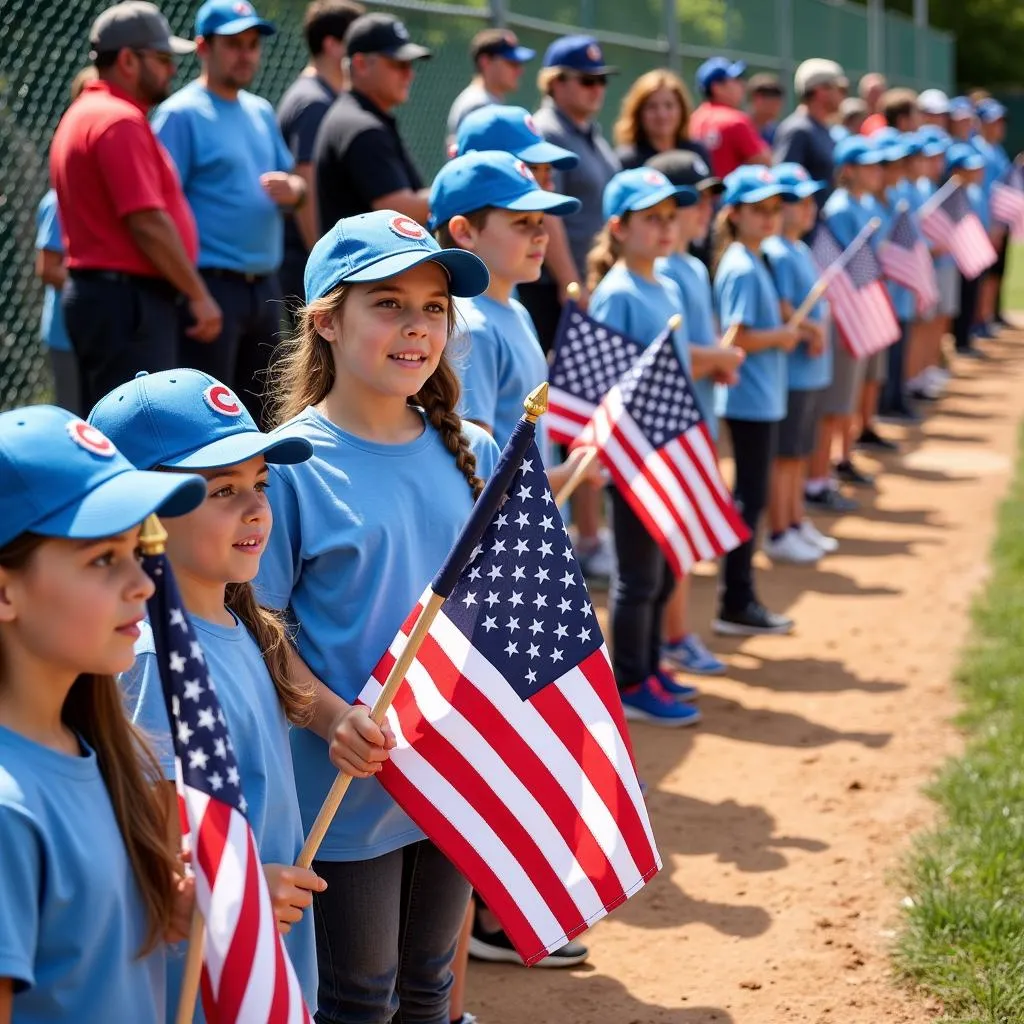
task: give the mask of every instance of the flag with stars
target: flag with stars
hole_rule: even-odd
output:
[[[201,992],[206,1020],[212,1024],[246,1024],[253,1021],[270,1024],[313,1024],[297,978],[279,933],[268,888],[246,812],[237,763],[224,716],[199,643],[190,624],[168,561],[164,555],[145,556],[142,563],[156,586],[148,605],[160,676],[168,711],[176,768],[176,783],[183,836],[188,836],[196,882],[196,902],[205,922]]]
[[[687,372],[676,351],[671,332],[667,329],[647,349],[601,402],[587,428],[618,489],[663,550],[676,575],[684,575],[698,561],[712,559],[729,552],[749,538],[749,533],[721,476],[714,446]]]
[[[1013,164],[1000,179],[992,184],[990,195],[990,208],[993,219],[1008,226],[1012,239],[1016,242],[1024,241],[1024,171],[1019,164]]]
[[[938,287],[932,258],[922,235],[908,210],[902,209],[897,214],[884,241],[880,244],[878,259],[887,277],[914,292],[918,312],[923,315],[935,308],[939,299]]]
[[[607,650],[570,541],[550,491],[536,444],[532,440],[499,505],[460,571],[387,715],[398,743],[377,779],[480,893],[527,965],[539,961],[637,892],[661,866],[633,762],[626,725]],[[359,697],[371,707],[430,593],[442,594],[441,574],[424,594]]]
[[[563,309],[554,343],[554,358],[549,374],[549,408],[545,418],[551,440],[568,445],[579,438],[601,400],[634,363],[644,348],[640,343],[587,316],[572,302],[567,302]]]
[[[949,251],[964,277],[970,280],[978,277],[989,267],[997,261],[997,255],[984,226],[972,207],[967,190],[961,186],[956,186],[940,202],[932,204],[926,203],[919,213],[920,225],[925,236],[936,245],[942,246]]]

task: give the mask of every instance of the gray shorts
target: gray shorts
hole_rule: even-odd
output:
[[[833,323],[829,330],[833,355],[833,375],[831,384],[824,392],[821,413],[826,416],[842,416],[851,415],[855,411],[864,377],[864,361],[853,357],[840,338],[838,330]]]
[[[779,428],[777,451],[777,458],[800,459],[810,457],[817,445],[818,429],[823,412],[826,389],[796,391],[790,390],[787,397],[787,412]]]
[[[864,365],[864,383],[884,384],[888,376],[888,347],[863,359]]]
[[[937,282],[939,294],[938,315],[945,317],[955,318],[960,312],[960,276],[956,266],[940,264],[936,269]]]

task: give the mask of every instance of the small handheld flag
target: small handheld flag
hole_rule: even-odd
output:
[[[1024,237],[1024,171],[1019,164],[1013,164],[1007,171],[1003,178],[993,183],[991,191],[990,206],[993,218],[1009,227],[1013,241],[1021,241]]]
[[[996,262],[998,257],[985,229],[980,220],[971,207],[967,192],[961,185],[955,185],[937,202],[926,203],[919,212],[920,228],[930,241],[948,250],[964,277],[971,279],[977,278],[990,266]]]
[[[933,262],[924,240],[908,210],[904,208],[899,210],[879,251],[879,261],[887,277],[914,292],[918,312],[923,314],[935,307],[939,298],[938,287]]]

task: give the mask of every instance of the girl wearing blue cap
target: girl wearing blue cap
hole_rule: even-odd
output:
[[[972,209],[984,227],[988,230],[990,218],[989,207],[982,189],[984,170],[984,159],[973,146],[967,143],[958,143],[949,147],[946,156],[946,168],[948,175],[958,175],[961,185],[965,190]],[[953,323],[953,333],[957,354],[975,358],[981,355],[974,343],[978,333],[979,297],[982,279],[978,277],[970,279],[958,272],[960,281],[960,307]]]
[[[433,1024],[448,1024],[450,965],[469,899],[469,885],[373,778],[395,742],[355,699],[457,537],[499,451],[485,431],[458,418],[459,383],[445,353],[456,315],[453,298],[479,295],[488,285],[488,272],[477,256],[459,249],[442,250],[422,226],[397,212],[384,210],[341,220],[313,247],[305,272],[306,305],[298,312],[296,336],[286,343],[275,384],[278,414],[290,436],[306,437],[315,453],[305,464],[271,466],[269,495],[275,523],[257,580],[262,598],[294,619],[299,653],[323,684],[310,727],[290,733],[300,811],[307,832],[340,768],[355,778],[320,848],[314,868],[329,887],[314,897],[319,973],[318,1020],[335,1023],[389,1021],[396,1015]]]
[[[667,257],[674,249],[677,200],[693,205],[697,200],[696,190],[673,186],[660,170],[638,168],[617,173],[605,188],[602,205],[606,223],[588,257],[591,317],[647,346],[663,333],[673,315],[682,315],[683,299],[676,284],[656,268],[656,261]],[[668,726],[694,725],[701,718],[696,708],[682,702],[697,697],[696,689],[679,684],[659,667],[663,616],[674,585],[674,575],[661,549],[616,488],[611,489],[611,524],[617,559],[611,594],[611,620],[613,665],[627,718]],[[689,367],[690,353],[683,329],[674,332],[674,342],[681,360]]]
[[[167,806],[154,786],[160,775],[151,753],[126,717],[114,675],[130,667],[153,585],[138,563],[139,522],[152,512],[170,518],[191,511],[202,499],[202,481],[193,476],[139,473],[102,433],[61,408],[38,406],[0,413],[0,709],[0,1019],[29,1023],[71,1020],[88,1024],[122,1021],[156,1024],[164,1020],[164,941],[182,937],[188,927],[192,892],[178,876],[174,851],[167,841]]]
[[[259,606],[252,584],[273,523],[266,493],[269,465],[301,463],[313,452],[306,438],[262,434],[238,397],[220,381],[198,370],[179,369],[140,375],[106,395],[90,413],[90,423],[102,429],[138,468],[197,473],[204,478],[206,499],[194,512],[167,523],[167,551],[188,613],[219,695],[234,745],[247,812],[267,879],[274,911],[308,1005],[316,1007],[317,973],[311,895],[325,885],[314,872],[292,867],[305,839],[296,796],[288,738],[289,722],[302,726],[309,720],[314,693],[311,682],[294,683],[289,664],[290,641],[282,617]],[[157,739],[157,753],[165,778],[174,784],[175,764],[152,633],[145,623],[134,666],[122,678],[135,722]],[[168,959],[168,1015],[177,1007],[184,972],[184,946]],[[194,1020],[203,1021],[202,1008],[197,1005]]]
[[[738,327],[734,343],[747,353],[736,384],[727,394],[724,418],[730,433],[735,464],[735,497],[753,537],[726,556],[719,612],[712,628],[725,635],[787,634],[794,627],[791,619],[768,610],[756,596],[752,562],[758,525],[767,502],[771,466],[777,449],[778,427],[786,412],[786,354],[794,349],[802,335],[782,324],[778,293],[760,250],[763,242],[777,231],[783,199],[793,195],[790,187],[779,183],[767,167],[748,166],[737,169],[725,179],[726,188],[716,224],[717,254],[714,271],[714,296],[722,330]]]

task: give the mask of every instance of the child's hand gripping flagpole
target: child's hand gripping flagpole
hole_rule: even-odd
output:
[[[858,233],[847,248],[843,252],[824,272],[786,324],[787,329],[795,329],[801,325],[813,308],[826,292],[832,281],[845,267],[861,248],[881,225],[881,220],[876,217],[870,220]]]
[[[555,496],[555,503],[557,508],[561,509],[586,477],[592,465],[599,456],[599,451],[597,447],[590,447],[584,456],[579,460],[570,477]],[[667,322],[668,330],[674,332],[682,325],[682,315],[674,314]]]
[[[423,606],[401,652],[397,658],[371,711],[373,722],[381,725],[435,618],[471,557],[474,549],[490,523],[522,463],[523,457],[534,438],[536,421],[547,409],[547,383],[542,383],[524,401],[525,412],[505,447],[499,462],[484,489],[451,552],[432,583],[430,597]],[[352,776],[339,772],[312,826],[296,862],[299,867],[310,867],[352,780]]]

